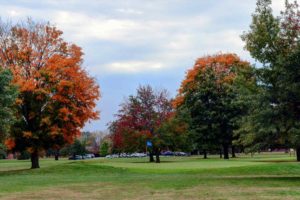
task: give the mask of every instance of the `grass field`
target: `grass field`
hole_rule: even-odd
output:
[[[97,159],[81,161],[70,161],[63,159],[56,161],[49,159],[41,160],[41,169],[33,170],[27,169],[30,165],[29,161],[0,160],[0,199],[106,199],[185,199],[255,199],[300,199],[300,163],[294,162],[295,158],[282,154],[257,155],[253,158],[244,156],[226,161],[216,158],[204,159],[197,157],[175,158],[162,158],[162,164],[147,163],[147,158],[123,159]]]

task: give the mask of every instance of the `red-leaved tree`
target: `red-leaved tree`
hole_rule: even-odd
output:
[[[170,118],[172,114],[172,105],[166,90],[163,90],[155,92],[151,86],[140,86],[137,90],[137,94],[134,96],[130,96],[121,106],[121,108],[116,116],[118,118],[113,122],[111,123],[110,128],[112,134],[113,148],[117,151],[122,152],[145,151],[147,141],[153,145],[148,147],[150,154],[150,162],[154,162],[153,154],[156,154],[156,162],[160,162],[159,156],[161,148],[162,138],[158,131],[162,124]]]

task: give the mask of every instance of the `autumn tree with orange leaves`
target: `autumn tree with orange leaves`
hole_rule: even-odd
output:
[[[79,46],[65,42],[62,37],[63,32],[48,23],[37,23],[30,19],[26,21],[15,25],[2,22],[0,24],[0,65],[6,69],[10,69],[13,75],[13,84],[19,88],[19,94],[16,101],[17,113],[17,122],[13,125],[10,136],[6,141],[8,148],[14,151],[20,151],[27,150],[31,155],[32,168],[39,168],[39,152],[49,148],[58,149],[66,143],[71,143],[78,136],[85,123],[90,120],[98,119],[99,113],[95,110],[96,102],[100,96],[99,88],[94,79],[90,77],[82,67],[82,61],[83,52]]]
[[[233,130],[237,128],[237,120],[241,115],[246,113],[246,102],[241,100],[242,96],[241,90],[242,82],[252,81],[254,84],[255,80],[251,76],[251,68],[248,62],[242,61],[239,57],[234,54],[218,54],[211,56],[206,56],[198,59],[195,64],[194,67],[187,72],[186,77],[182,82],[177,98],[174,101],[174,105],[178,111],[185,110],[189,113],[190,119],[190,128],[195,142],[203,153],[205,158],[207,158],[207,153],[210,149],[222,147],[225,160],[229,158],[229,147],[232,146],[233,136]]]

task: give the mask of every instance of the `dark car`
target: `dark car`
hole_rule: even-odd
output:
[[[77,155],[69,157],[69,160],[81,160],[84,158],[80,155]]]
[[[168,151],[163,152],[161,155],[166,156],[174,156],[174,152]]]

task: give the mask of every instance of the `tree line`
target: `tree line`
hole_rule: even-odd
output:
[[[235,151],[253,152],[271,148],[295,148],[297,153],[297,161],[300,161],[300,44],[299,40],[300,34],[300,16],[299,7],[296,1],[292,3],[285,1],[285,10],[281,12],[279,16],[274,16],[271,7],[271,0],[258,0],[256,9],[252,17],[252,22],[248,31],[244,32],[241,38],[245,43],[245,48],[257,62],[258,67],[240,59],[238,55],[231,53],[210,55],[199,58],[192,69],[188,70],[175,98],[170,100],[164,91],[156,92],[149,86],[138,87],[136,96],[131,96],[121,105],[115,121],[111,123],[110,128],[114,151],[143,151],[150,141],[150,162],[154,161],[152,154],[156,154],[156,162],[160,162],[159,157],[159,151],[163,149],[173,149],[189,151],[194,150],[202,152],[206,159],[208,152],[219,152],[221,157],[228,160],[230,151],[235,158]]]
[[[233,53],[219,53],[198,58],[192,68],[188,70],[175,98],[171,98],[166,90],[155,90],[149,85],[139,87],[136,94],[130,96],[122,103],[114,121],[109,124],[110,140],[106,145],[113,152],[122,152],[149,151],[149,162],[160,162],[159,154],[163,150],[201,151],[206,159],[209,153],[216,153],[228,160],[230,152],[234,158],[236,150],[253,152],[268,148],[296,148],[298,162],[300,159],[300,56],[300,14],[297,2],[285,2],[285,10],[275,17],[271,7],[271,0],[258,0],[249,30],[240,37],[245,43],[245,48],[256,61],[258,66],[249,63]],[[98,119],[99,113],[95,110],[96,102],[100,97],[99,87],[94,79],[82,67],[83,53],[80,47],[64,40],[61,31],[49,23],[35,22],[31,19],[16,24],[0,22],[0,142],[6,145],[0,148],[15,152],[25,150],[30,153],[32,168],[39,168],[39,152],[49,149],[58,150],[73,142],[78,138],[85,123],[90,120]]]

